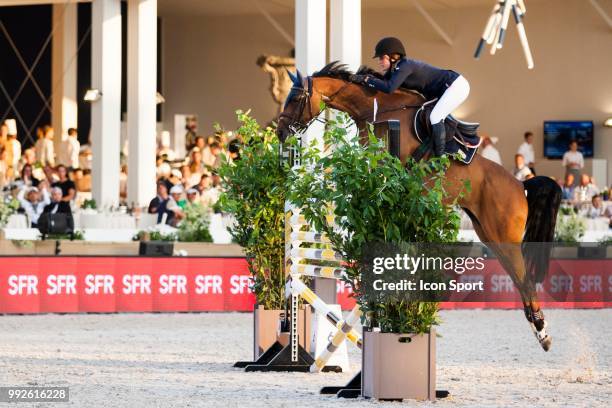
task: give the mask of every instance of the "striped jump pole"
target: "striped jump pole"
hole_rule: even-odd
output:
[[[324,315],[329,322],[333,324],[336,328],[341,329],[344,322],[311,290],[297,277],[292,277],[290,284],[291,292],[299,295],[313,307],[319,314]],[[350,330],[346,335],[346,338],[360,348],[362,347],[362,340],[360,335],[354,330]]]
[[[325,349],[310,367],[310,372],[320,372],[343,341],[347,338],[348,334],[352,331],[354,326],[360,321],[361,311],[358,305],[355,305],[347,317],[345,321],[338,322],[340,327]]]
[[[303,264],[292,264],[290,267],[291,274],[298,274],[306,276],[315,277],[329,278],[336,279],[342,279],[345,277],[346,273],[344,268],[324,266],[320,266]]]

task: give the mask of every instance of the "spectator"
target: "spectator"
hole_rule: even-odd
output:
[[[569,150],[564,153],[563,157],[562,164],[566,169],[566,174],[573,174],[574,178],[574,182],[575,184],[579,178],[580,180],[581,171],[584,167],[584,159],[582,153],[578,151],[578,144],[576,140],[572,140],[569,145]]]
[[[25,164],[22,169],[20,180],[23,182],[24,186],[31,187],[38,187],[40,180],[33,175],[33,170],[31,165],[29,164]]]
[[[36,158],[35,151],[33,148],[29,148],[24,150],[21,160],[22,161],[21,165],[22,167],[27,164],[32,165],[36,164]]]
[[[534,176],[536,175],[535,166],[535,154],[533,146],[533,139],[534,137],[532,131],[527,131],[524,135],[524,141],[519,147],[517,153],[523,156],[524,160],[532,175]]]
[[[90,177],[88,177],[83,169],[78,168],[73,170],[73,180],[75,184],[76,190],[78,192],[91,192],[91,182]]]
[[[51,190],[51,204],[46,205],[43,212],[52,214],[59,213],[64,213],[72,215],[71,208],[69,202],[63,200],[63,192],[61,188],[57,187],[53,187]]]
[[[157,155],[165,160],[174,161],[176,158],[176,154],[174,150],[170,148],[170,133],[167,131],[162,131],[160,138],[160,147],[158,150]]]
[[[163,181],[159,181],[157,184],[157,196],[151,200],[147,211],[151,214],[158,214],[157,222],[160,223],[162,220],[165,213],[167,215],[166,224],[173,224],[175,212],[170,209],[177,207],[178,206],[172,197],[169,196],[168,191],[167,184]]]
[[[80,144],[78,140],[78,134],[76,128],[68,128],[68,136],[65,141],[63,141],[61,146],[59,158],[59,163],[74,169],[79,167],[79,162]]]
[[[582,174],[581,177],[579,186],[575,188],[574,192],[575,196],[574,198],[576,202],[586,202],[595,195],[599,195],[600,192],[596,185],[591,182],[591,177],[587,174]]]
[[[189,152],[189,156],[191,156],[191,154],[194,148],[198,148],[202,154],[203,158],[204,156],[207,145],[206,144],[206,140],[203,135],[202,137],[201,135],[196,137],[194,146]]]
[[[4,146],[7,140],[8,140],[8,136],[9,128],[5,121],[0,124],[0,147]]]
[[[170,190],[170,194],[181,210],[185,208],[187,204],[187,200],[183,198],[184,189],[182,185],[180,184],[175,184]]]
[[[7,164],[9,164],[13,174],[18,174],[19,168],[19,162],[21,158],[21,154],[22,150],[21,148],[21,144],[17,138],[17,134],[9,134],[7,142],[5,146],[7,146],[11,154],[7,154]]]
[[[199,148],[194,147],[191,151],[190,164],[190,169],[192,173],[196,173],[203,174],[205,171],[205,165],[203,161],[202,160],[202,154]]]
[[[193,187],[194,186],[200,181],[201,175],[200,173],[192,173],[189,165],[183,165],[181,168],[182,180],[182,184],[187,188]]]
[[[200,202],[200,195],[199,191],[195,188],[191,188],[187,190],[187,200],[189,204],[201,203]]]
[[[612,216],[612,212],[610,209],[610,207],[605,205],[600,195],[593,195],[591,201],[591,207],[588,213],[588,218],[593,218],[606,217],[610,219]]]
[[[564,183],[562,186],[562,199],[565,200],[573,200],[574,198],[574,177],[572,173],[567,173],[569,174],[566,174]]]
[[[482,141],[482,145],[481,154],[483,157],[496,163],[502,165],[501,157],[499,151],[495,148],[494,144],[497,143],[498,138],[494,137],[493,139],[488,136],[484,136]],[[230,155],[232,154],[231,145],[230,147]]]
[[[524,157],[520,154],[515,154],[515,168],[513,172],[516,179],[520,181],[524,181],[534,176],[533,175],[530,170],[525,164]]]
[[[128,166],[124,164],[124,165],[121,166],[121,169],[119,177],[119,191],[120,201],[122,202],[126,202],[127,198],[128,182],[128,174],[127,172]],[[75,173],[75,177],[77,177],[76,175]],[[76,184],[76,180],[75,178],[75,182]]]
[[[210,151],[210,155],[208,156],[206,161],[204,161],[204,158],[202,159],[204,164],[208,169],[212,170],[216,169],[220,166],[222,158],[221,156],[222,150],[221,145],[215,141],[209,147]]]
[[[25,187],[19,192],[18,197],[21,207],[25,211],[32,228],[37,228],[38,219],[44,211],[45,207],[51,203],[46,182],[42,182],[40,191],[37,187]]]
[[[3,190],[5,186],[9,184],[12,176],[12,171],[6,161],[7,155],[6,149],[0,146],[0,190]]]
[[[52,187],[59,187],[62,192],[62,201],[69,202],[74,199],[76,192],[76,187],[74,182],[68,178],[67,169],[64,165],[59,165],[57,169],[59,179],[60,180],[52,184]]]
[[[35,145],[36,156],[38,161],[44,166],[48,165],[54,168],[55,164],[54,145],[53,146],[54,131],[52,127],[48,125],[38,131],[37,131],[39,138]]]

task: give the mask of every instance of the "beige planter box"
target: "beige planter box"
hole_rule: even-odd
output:
[[[56,244],[56,240],[40,241],[22,241],[0,240],[0,255],[5,256],[31,256],[35,255],[42,256],[51,256],[55,255]]]
[[[578,246],[570,246],[566,247],[558,246],[554,246],[551,252],[551,259],[578,259]]]
[[[435,400],[436,396],[435,331],[432,327],[431,333],[422,335],[385,333],[364,331],[363,340],[362,394],[366,398],[388,399],[399,400],[404,399]]]
[[[139,242],[112,243],[80,241],[60,240],[60,255],[65,256],[96,256],[100,255],[115,256],[134,256],[138,255],[139,246]]]
[[[197,256],[220,257],[244,257],[243,248],[236,244],[217,244],[209,243],[187,242],[174,242],[174,249],[175,253],[182,250],[185,251],[187,256]]]
[[[254,312],[254,362],[271,346],[277,341],[277,335],[279,327],[279,322],[285,310],[266,310],[261,306],[257,306]],[[310,352],[311,318],[311,311],[310,306],[300,307],[298,319],[299,325],[298,329],[299,343],[307,352]]]

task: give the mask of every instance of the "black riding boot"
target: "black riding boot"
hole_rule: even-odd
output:
[[[443,121],[432,125],[432,129],[434,146],[434,154],[437,156],[441,156],[445,154],[446,133],[445,130],[445,124]]]

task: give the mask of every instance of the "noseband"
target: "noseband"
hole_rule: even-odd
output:
[[[312,112],[312,107],[310,101],[312,93],[312,78],[308,76],[306,80],[307,84],[306,88],[303,83],[301,86],[295,85],[290,89],[290,94],[297,93],[298,105],[297,109],[294,110],[294,115],[287,114],[283,111],[279,116],[279,118],[287,118],[289,122],[288,128],[295,133],[299,133],[305,130],[312,122],[315,119]],[[303,116],[306,105],[308,105],[309,114],[311,119],[306,123],[301,123],[300,118]]]
[[[308,76],[305,81],[307,86],[304,86],[304,82],[301,86],[294,85],[291,89],[290,94],[294,92],[298,94],[297,98],[299,102],[298,108],[294,111],[294,115],[287,114],[283,111],[279,116],[279,119],[286,118],[290,121],[288,127],[293,133],[299,133],[305,130],[315,121],[325,123],[326,121],[318,118],[318,116],[313,115],[312,109],[311,98],[313,91],[312,77]],[[352,83],[346,82],[341,88],[328,97],[323,95],[323,100],[326,102],[330,102],[348,86]],[[306,105],[308,105],[308,108],[310,119],[307,123],[303,123],[299,120],[303,116]]]

